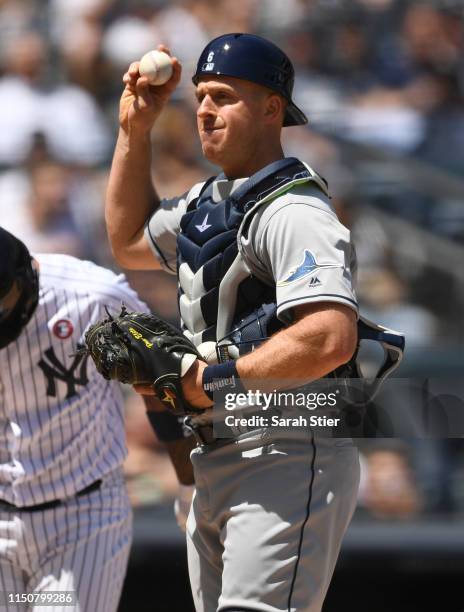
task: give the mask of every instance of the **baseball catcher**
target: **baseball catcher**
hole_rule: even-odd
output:
[[[350,437],[330,437],[308,427],[287,431],[264,425],[224,433],[218,419],[225,395],[279,389],[289,381],[316,381],[329,375],[340,388],[358,371],[349,365],[364,334],[380,341],[387,355],[377,378],[379,382],[400,362],[403,338],[384,329],[359,328],[359,310],[355,292],[356,253],[348,229],[337,219],[325,180],[303,160],[285,156],[281,141],[282,128],[308,123],[292,97],[295,74],[290,58],[271,41],[248,33],[228,33],[211,40],[200,55],[194,76],[198,133],[204,157],[222,171],[216,176],[194,185],[183,195],[162,201],[151,186],[150,132],[181,79],[181,63],[172,56],[173,77],[163,86],[153,87],[139,71],[140,62],[133,62],[122,78],[125,86],[120,105],[120,128],[107,190],[105,216],[113,251],[120,266],[130,269],[160,269],[177,274],[179,312],[185,335],[196,349],[176,332],[172,353],[164,351],[156,325],[139,327],[119,316],[115,329],[128,333],[123,349],[126,380],[152,383],[166,408],[190,411],[192,406],[182,407],[182,397],[205,412],[185,418],[198,444],[190,454],[196,485],[187,527],[187,552],[192,595],[197,612],[260,610],[321,611],[345,531],[356,507],[360,460]],[[109,338],[111,360],[102,373],[119,376]],[[195,360],[182,379],[183,396],[179,382],[186,360]],[[245,409],[255,410],[256,402],[246,401]],[[87,340],[95,357],[91,331]],[[377,380],[368,390],[376,392]],[[157,50],[170,53],[162,44]]]
[[[204,360],[197,349],[180,330],[152,314],[128,312],[123,305],[119,316],[113,318],[107,310],[108,317],[90,327],[85,336],[86,347],[81,348],[81,352],[90,354],[99,372],[106,380],[117,380],[123,383],[134,385],[150,385],[165,407],[175,414],[184,415],[199,411],[186,401],[182,390],[181,379],[196,359]]]

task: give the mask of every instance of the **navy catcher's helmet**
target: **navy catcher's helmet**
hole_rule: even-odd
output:
[[[254,82],[264,86],[280,94],[287,100],[288,104],[284,118],[283,126],[302,125],[308,123],[307,116],[292,102],[292,96],[294,81],[294,69],[290,60],[282,50],[271,42],[259,36],[245,33],[233,33],[220,36],[211,41],[201,53],[193,79],[193,83],[197,85],[201,76],[222,75],[234,77]]]

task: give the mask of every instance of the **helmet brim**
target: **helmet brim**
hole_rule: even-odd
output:
[[[293,101],[290,101],[287,106],[285,115],[284,116],[283,127],[287,127],[300,125],[304,125],[308,123],[308,119],[301,109],[296,106]]]

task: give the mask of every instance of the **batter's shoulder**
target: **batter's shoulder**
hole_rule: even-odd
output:
[[[133,301],[138,299],[135,293],[129,286],[124,274],[117,274],[110,270],[87,260],[82,260],[72,256],[63,254],[34,254],[40,265],[40,287],[71,292],[77,297],[85,295],[95,296],[97,300],[106,299],[121,301],[128,300]]]
[[[73,256],[62,254],[38,254],[34,253],[33,257],[38,260],[40,267],[40,275],[42,282],[48,281],[53,282],[60,280],[65,284],[87,282],[91,284],[102,282],[105,284],[112,284],[118,276],[115,273],[108,269],[98,265],[88,260],[79,259]]]

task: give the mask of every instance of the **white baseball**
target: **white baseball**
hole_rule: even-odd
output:
[[[173,70],[171,58],[167,53],[156,50],[152,50],[144,55],[140,61],[139,70],[140,75],[147,77],[149,84],[152,85],[159,86],[164,84],[171,78]]]

